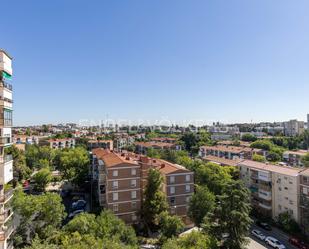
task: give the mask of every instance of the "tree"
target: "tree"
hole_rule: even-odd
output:
[[[22,240],[18,243],[22,245],[30,243],[36,234],[38,235],[40,239],[44,239],[48,237],[56,230],[60,228],[63,219],[65,215],[65,209],[61,199],[60,195],[52,193],[48,193],[40,195],[27,195],[21,190],[15,192],[12,203],[14,210],[18,215],[20,219],[20,224],[17,229],[17,234],[21,237],[18,237]]]
[[[162,249],[216,249],[218,248],[217,243],[217,241],[212,237],[202,232],[194,231],[181,237],[176,239],[177,238],[170,239],[165,243],[163,244]]]
[[[277,224],[286,232],[290,234],[296,234],[301,232],[301,230],[298,224],[294,219],[292,216],[289,212],[284,212],[279,214],[276,220],[277,220]]]
[[[229,236],[223,243],[223,247],[231,249],[239,249],[244,248],[247,243],[247,239],[246,239],[252,221],[249,215],[251,210],[250,199],[250,195],[249,190],[245,187],[241,181],[230,181],[224,185],[223,195],[218,196],[218,203],[216,208],[213,214],[206,217],[203,226],[204,229],[214,236],[220,241],[222,234],[229,234]]]
[[[254,154],[252,158],[253,161],[262,162],[266,162],[266,158],[263,156],[258,154]]]
[[[258,140],[254,142],[251,145],[252,149],[253,148],[261,149],[269,151],[273,148],[274,144],[268,140]]]
[[[245,133],[247,134],[242,135],[241,139],[242,141],[251,142],[255,142],[257,139],[257,137],[249,133]]]
[[[302,157],[302,162],[305,167],[309,167],[309,153],[306,154],[306,155]]]
[[[67,150],[63,150],[60,155],[59,162],[59,169],[63,174],[63,178],[64,178],[75,184],[79,185],[83,183],[86,176],[87,176],[89,163],[89,159],[87,151],[83,148],[80,147],[76,148]]]
[[[149,169],[148,175],[148,179],[144,194],[144,200],[142,214],[145,222],[150,228],[154,228],[157,215],[164,211],[167,211],[168,206],[167,201],[165,195],[162,190],[163,179],[160,173],[157,169]]]
[[[175,236],[179,235],[184,228],[184,224],[181,219],[177,216],[171,216],[166,210],[158,215],[158,224],[160,228],[160,230],[161,240],[165,241],[166,239],[171,238]]]
[[[37,172],[32,178],[35,182],[34,188],[35,190],[40,192],[44,192],[47,185],[47,184],[51,182],[52,178],[51,172],[50,172],[49,168],[43,168]]]
[[[203,221],[204,217],[208,214],[212,212],[215,206],[215,198],[214,194],[209,191],[207,187],[203,186],[198,186],[196,190],[196,191],[191,198],[189,208],[188,214],[192,221],[198,226],[200,226]]]

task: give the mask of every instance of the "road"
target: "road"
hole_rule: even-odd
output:
[[[288,240],[289,238],[289,236],[280,230],[276,228],[272,227],[272,231],[267,231],[261,228],[256,226],[257,225],[252,225],[251,230],[254,229],[260,230],[265,236],[271,236],[277,239],[286,246],[286,249],[297,249],[297,248],[289,244]],[[267,246],[265,242],[258,239],[258,238],[251,236],[250,237],[250,243],[247,248],[250,249],[262,249],[266,248],[268,249],[272,249],[271,247]]]

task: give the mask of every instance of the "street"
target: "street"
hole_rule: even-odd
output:
[[[254,229],[256,229],[260,231],[266,236],[271,236],[277,239],[282,243],[285,245],[286,249],[297,249],[297,248],[293,246],[288,242],[289,236],[280,230],[274,227],[272,227],[272,231],[267,231],[259,227],[254,224],[255,225],[252,225],[250,232]],[[265,242],[258,239],[250,234],[250,243],[247,248],[250,249],[263,249],[265,248],[272,249],[272,247],[267,246]]]

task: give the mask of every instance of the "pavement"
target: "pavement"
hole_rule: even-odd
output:
[[[288,242],[289,236],[282,231],[274,227],[272,227],[272,231],[267,231],[262,228],[259,227],[254,224],[251,228],[250,231],[251,233],[251,230],[256,229],[260,231],[266,236],[271,236],[277,239],[282,243],[285,245],[286,249],[297,249],[297,248],[293,246]],[[250,243],[247,248],[250,249],[262,249],[266,248],[268,249],[272,249],[272,247],[267,246],[265,242],[260,240],[257,238],[251,235],[249,236]]]

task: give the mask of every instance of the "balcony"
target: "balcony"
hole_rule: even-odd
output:
[[[271,192],[266,191],[259,189],[259,190],[258,194],[259,198],[269,201],[272,199],[272,195]]]
[[[271,182],[271,177],[270,173],[266,172],[259,171],[258,174],[258,179],[266,182]]]
[[[11,137],[0,137],[0,145],[2,145],[11,144],[12,142]]]
[[[260,207],[267,210],[271,210],[273,208],[271,206],[266,204],[260,203],[259,202],[259,207]]]
[[[13,124],[12,119],[6,119],[0,118],[0,126],[9,127],[11,127]],[[3,118],[3,115],[2,116]]]
[[[300,206],[303,208],[308,208],[309,210],[309,195],[308,197],[304,195],[301,195],[300,198]]]
[[[0,96],[0,105],[6,107],[6,108],[10,108],[10,109],[12,108],[13,100],[2,96]]]
[[[10,208],[1,212],[0,213],[0,223],[4,224],[5,223],[9,220],[10,216],[11,218],[13,214],[13,210]]]
[[[10,236],[13,232],[15,229],[15,227],[11,224],[5,228],[2,228],[0,231],[0,241],[3,241],[10,237]]]
[[[1,75],[0,78],[0,87],[6,88],[8,90],[12,91],[13,89],[12,85],[7,82],[6,81],[3,77],[1,81]]]
[[[0,70],[3,71],[4,71],[10,74],[11,76],[12,74],[12,69],[11,65],[10,65],[7,63],[3,61],[0,61]]]
[[[4,204],[8,201],[13,197],[14,189],[10,189],[10,190],[5,191],[3,195],[0,195],[0,204]]]
[[[0,163],[1,167],[0,168],[0,184],[5,184],[9,182],[13,179],[13,160],[12,155],[7,155],[3,157],[0,157]]]

